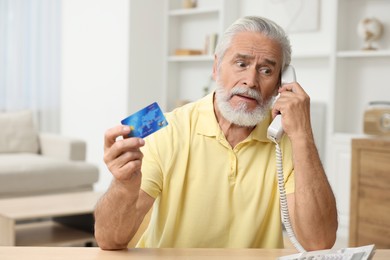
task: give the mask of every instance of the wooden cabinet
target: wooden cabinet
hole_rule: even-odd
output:
[[[362,139],[352,139],[351,197],[350,218],[350,229],[349,246],[360,246],[368,244],[375,244],[377,248],[390,248],[390,139],[374,138],[366,138]]]

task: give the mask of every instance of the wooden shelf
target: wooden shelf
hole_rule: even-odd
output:
[[[357,58],[376,57],[390,57],[390,50],[386,50],[368,51],[364,51],[359,50],[355,51],[341,51],[337,52],[337,57],[342,58]]]
[[[44,221],[42,222],[38,222],[23,224],[18,224],[15,229],[16,233],[16,246],[83,246],[87,243],[95,243],[93,234],[84,231],[78,230],[61,225],[52,221]]]
[[[174,56],[169,56],[168,59],[169,62],[186,62],[203,61],[213,61],[214,59],[215,58],[211,55],[190,55],[176,56],[172,55]]]

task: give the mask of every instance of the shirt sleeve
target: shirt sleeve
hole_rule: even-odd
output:
[[[294,175],[295,175],[293,163],[293,156],[291,143],[287,136],[285,135],[282,142],[282,148],[281,146],[283,158],[283,167],[285,183],[285,188],[286,194],[294,193],[295,191],[295,180]]]
[[[295,189],[294,173],[294,169],[290,174],[289,173],[285,182],[285,186],[286,194],[294,193]]]
[[[145,139],[145,146],[140,149],[144,155],[142,163],[142,176],[141,189],[147,193],[147,194],[156,199],[162,191],[163,183],[163,175],[161,167],[160,159],[159,159],[155,150],[155,143],[156,139],[151,136]]]

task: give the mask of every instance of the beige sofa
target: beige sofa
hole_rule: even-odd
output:
[[[8,112],[0,112],[0,198],[56,193],[90,190],[93,190],[93,185],[98,179],[99,173],[98,169],[95,165],[85,162],[86,154],[86,143],[81,140],[65,137],[54,134],[47,134],[39,133],[34,126],[33,116],[31,111]]]

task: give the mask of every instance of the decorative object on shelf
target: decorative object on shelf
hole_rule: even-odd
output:
[[[364,114],[364,133],[374,135],[385,135],[390,136],[390,101],[374,101],[370,102],[368,107]]]
[[[193,8],[197,7],[197,0],[183,0],[182,4],[183,8]]]
[[[175,51],[175,55],[181,56],[184,55],[202,55],[203,53],[203,51],[202,50],[188,49],[176,49]]]
[[[216,47],[218,39],[218,34],[216,33],[206,34],[205,45],[205,54],[208,55],[214,55],[214,54]]]
[[[373,18],[365,18],[360,21],[359,21],[357,29],[358,36],[364,40],[365,41],[365,45],[362,50],[375,50],[378,48],[374,46],[376,41],[380,39],[383,33],[383,25],[378,19],[371,17]]]

